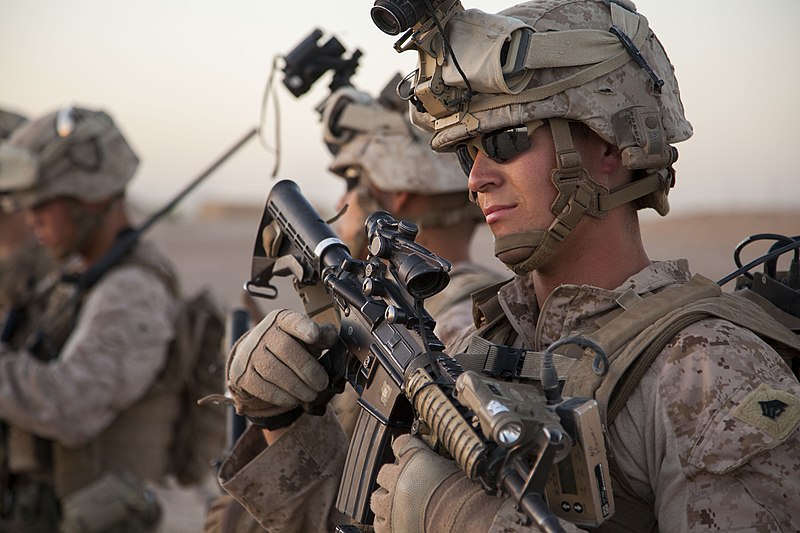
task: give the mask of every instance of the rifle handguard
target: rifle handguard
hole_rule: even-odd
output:
[[[427,425],[460,467],[471,480],[477,480],[480,467],[486,459],[487,447],[480,437],[442,390],[433,380],[426,370],[419,367],[408,380],[406,393],[413,405],[419,416]]]

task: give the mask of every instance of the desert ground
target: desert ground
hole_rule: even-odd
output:
[[[251,257],[257,225],[261,217],[260,209],[241,208],[226,206],[207,206],[191,217],[173,217],[152,228],[151,237],[162,246],[175,263],[181,276],[184,292],[190,294],[205,287],[210,289],[221,307],[226,310],[241,305],[243,283],[249,278]],[[734,269],[733,250],[737,243],[749,235],[766,232],[788,235],[800,235],[800,209],[796,212],[712,214],[691,216],[645,217],[642,224],[642,234],[649,256],[654,259],[682,257],[688,258],[693,270],[717,281]],[[206,485],[198,489],[183,489],[169,484],[159,491],[166,504],[163,533],[197,532],[202,530],[205,501],[218,490],[212,478]],[[477,234],[473,244],[473,258],[503,272],[504,268],[492,255],[491,235],[484,226]],[[297,307],[298,303],[288,284],[278,286],[281,292],[277,301],[262,301],[260,306],[265,311],[277,306]],[[754,245],[742,255],[746,263],[767,249],[768,245]],[[732,283],[725,288],[732,289]]]

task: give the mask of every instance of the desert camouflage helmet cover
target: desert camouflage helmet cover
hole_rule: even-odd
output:
[[[25,117],[16,113],[0,109],[0,139],[6,139],[13,131],[15,129],[27,121]]]
[[[31,207],[57,197],[70,197],[89,202],[99,201],[122,193],[137,168],[139,160],[109,115],[104,112],[74,107],[68,107],[45,115],[16,129],[8,140],[0,144],[0,192],[13,193],[24,207]]]
[[[636,148],[663,152],[671,144],[688,139],[692,134],[692,127],[685,117],[673,68],[665,51],[643,16],[635,11],[635,5],[628,0],[538,0],[517,5],[492,16],[476,9],[454,10],[445,27],[453,52],[471,86],[474,95],[469,102],[455,108],[426,105],[425,113],[412,109],[412,120],[419,126],[434,133],[431,144],[435,151],[449,151],[468,138],[505,127],[515,126],[542,119],[557,118],[583,122],[606,141],[622,149],[633,148],[622,157],[628,168],[656,168],[669,166],[674,159],[664,164],[664,158],[642,158],[633,153]],[[442,88],[464,92],[466,85],[453,60],[445,61],[440,71]],[[516,45],[524,32],[529,36],[527,50],[519,53],[516,73],[511,75],[501,69],[501,55]],[[671,173],[659,193],[640,200],[640,207],[653,207],[662,214],[667,212],[666,193],[672,184]],[[648,146],[640,127],[651,116],[657,119],[663,146]],[[435,46],[422,44],[420,54],[420,71],[425,72],[424,63],[432,64],[426,50],[444,56]],[[624,43],[620,33],[627,37],[652,73],[642,66]],[[622,116],[628,109],[638,110],[634,118]]]
[[[456,157],[452,154],[438,154],[429,148],[430,135],[416,128],[410,123],[405,102],[396,107],[388,106],[367,94],[352,87],[343,87],[334,92],[322,105],[323,139],[334,154],[334,159],[329,167],[330,171],[342,177],[350,177],[353,172],[364,176],[378,189],[389,192],[407,191],[423,195],[467,191],[467,181],[461,171]]]

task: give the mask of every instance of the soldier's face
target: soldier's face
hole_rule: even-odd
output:
[[[77,236],[77,230],[68,200],[64,198],[57,198],[38,205],[26,211],[26,219],[40,243],[56,258],[63,258],[73,251]]]
[[[476,195],[478,204],[483,211],[486,221],[495,237],[499,237],[522,232],[546,229],[555,218],[550,209],[556,197],[556,190],[549,177],[556,164],[555,153],[550,127],[545,125],[536,129],[530,137],[531,146],[528,150],[504,163],[495,162],[478,150],[470,174],[468,183],[470,191]],[[520,260],[524,259],[528,252],[520,249]],[[511,262],[518,260],[512,257]]]

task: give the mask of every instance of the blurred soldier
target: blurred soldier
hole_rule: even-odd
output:
[[[753,305],[722,294],[714,282],[690,275],[685,260],[652,262],[644,252],[636,210],[648,207],[666,215],[677,152],[671,145],[691,137],[671,63],[648,23],[627,0],[534,0],[494,15],[437,2],[442,20],[410,36],[421,57],[416,79],[414,121],[435,132],[431,144],[436,151],[456,151],[469,178],[469,187],[495,237],[495,254],[518,275],[495,295],[476,302],[481,336],[493,342],[541,351],[567,336],[605,334],[618,341],[607,345],[610,366],[601,378],[593,371],[591,355],[582,352],[562,356],[565,395],[595,397],[607,427],[616,513],[603,528],[616,531],[799,530],[800,385],[772,345],[788,353],[800,349],[797,339]],[[328,531],[343,518],[332,508],[347,442],[329,416],[265,429],[268,450],[236,456],[221,471],[239,500],[264,523],[281,531]],[[414,437],[402,436],[393,443],[397,463],[382,467],[372,502],[377,532],[536,531],[515,509],[515,501],[490,495],[464,475],[454,462],[435,453]],[[294,312],[272,313],[230,353],[233,398],[250,409],[273,414],[275,420],[319,389],[325,371],[313,366],[315,353],[332,343],[331,329]],[[277,368],[278,360],[294,371],[254,375],[254,360],[263,368]],[[276,489],[253,490],[251,486],[274,478]],[[282,460],[277,465],[265,459],[283,456],[293,459],[295,467]],[[448,347],[450,355],[459,353],[462,344]],[[630,324],[643,327],[626,337]],[[562,520],[567,531],[577,527]]]
[[[347,209],[335,225],[337,232],[350,249],[354,257],[367,257],[365,223],[368,214],[381,210],[391,213],[395,218],[409,220],[417,224],[420,229],[416,242],[451,262],[450,283],[442,292],[426,300],[425,307],[437,322],[435,333],[446,344],[455,333],[472,323],[471,293],[506,279],[496,272],[471,261],[469,249],[476,226],[484,217],[469,200],[465,181],[454,155],[434,153],[428,146],[430,136],[411,125],[407,116],[407,103],[398,98],[395,88],[401,77],[397,76],[383,90],[377,99],[351,87],[344,87],[333,93],[322,105],[323,139],[334,156],[329,171],[344,179],[347,189],[339,204],[340,209],[347,204]]]
[[[71,107],[48,114],[16,130],[0,148],[0,191],[14,193],[39,241],[57,261],[75,255],[80,265],[65,271],[33,333],[19,350],[0,344],[0,418],[11,427],[39,436],[38,446],[11,445],[8,458],[12,495],[4,510],[0,529],[18,531],[151,531],[158,522],[161,510],[143,482],[159,478],[168,470],[168,451],[179,406],[178,389],[169,385],[168,349],[174,334],[177,305],[177,281],[167,260],[147,242],[140,242],[125,257],[93,281],[84,275],[113,249],[118,239],[132,229],[126,212],[125,189],[140,162],[113,121],[105,112]],[[41,446],[45,438],[51,446]]]
[[[36,241],[25,221],[25,215],[10,195],[4,193],[0,198],[0,320],[3,324],[3,342],[13,343],[12,332],[17,339],[24,337],[24,325],[27,316],[36,305],[34,299],[42,303],[45,291],[41,285],[47,284],[44,278],[55,266],[43,248]],[[7,138],[13,130],[26,122],[25,118],[15,113],[0,110],[0,141]]]
[[[368,215],[379,210],[387,211],[397,218],[413,221],[420,229],[416,242],[451,262],[450,283],[442,292],[425,301],[425,308],[436,321],[435,333],[446,344],[459,332],[473,323],[471,293],[506,279],[500,273],[470,261],[469,248],[476,226],[484,217],[469,200],[466,182],[455,156],[435,154],[428,146],[430,136],[414,127],[408,120],[406,103],[399,99],[395,90],[400,76],[390,81],[377,99],[348,86],[337,90],[320,105],[323,125],[323,139],[334,157],[328,170],[344,179],[347,188],[337,207],[345,210],[333,226],[355,257],[367,257],[367,245],[364,224]],[[242,509],[223,497],[230,508],[221,516],[213,512],[205,531],[248,531],[260,529]],[[348,387],[345,392],[335,397],[331,402],[334,412],[346,434],[351,435],[360,409],[354,392]],[[238,526],[219,529],[219,524],[234,522]]]

